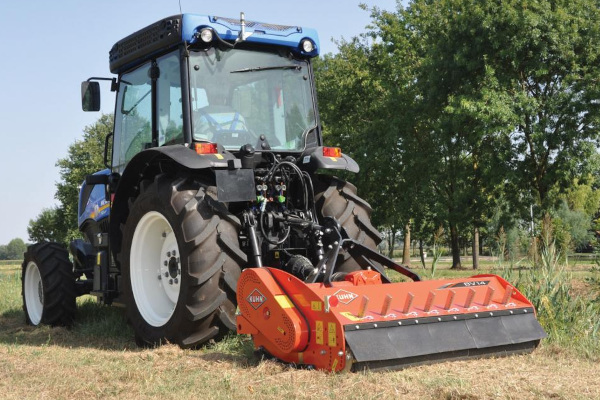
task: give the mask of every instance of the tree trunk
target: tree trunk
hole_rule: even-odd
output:
[[[479,265],[479,228],[475,225],[474,230],[472,248],[473,269],[478,269]]]
[[[451,269],[458,269],[462,267],[461,262],[461,249],[459,239],[458,231],[455,223],[450,223],[451,242],[452,260],[452,265]]]
[[[393,258],[393,254],[395,243],[395,239],[396,235],[394,227],[390,228],[390,233],[388,237],[388,256],[389,258]]]
[[[423,244],[423,239],[421,238],[419,238],[419,250],[420,258],[423,269],[425,269],[426,268],[424,251]]]
[[[402,264],[406,266],[410,266],[410,223],[405,224],[404,233],[404,242],[403,251]]]

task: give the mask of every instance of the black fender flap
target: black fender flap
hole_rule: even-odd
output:
[[[355,173],[359,172],[359,164],[350,157],[344,154],[340,157],[328,157],[323,155],[323,146],[319,146],[319,147],[308,149],[300,156],[300,163],[306,170],[313,171],[320,169],[327,169],[344,170]]]
[[[467,318],[456,320],[438,322],[437,318],[426,319],[406,326],[388,326],[368,329],[359,329],[346,327],[345,336],[348,345],[356,361],[353,367],[355,370],[366,369],[399,369],[409,366],[447,360],[505,355],[532,351],[547,335],[536,319],[534,312],[516,315],[504,315],[482,318]]]

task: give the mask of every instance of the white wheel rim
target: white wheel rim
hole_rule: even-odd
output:
[[[31,260],[27,265],[25,272],[24,287],[25,300],[28,316],[32,324],[36,325],[40,324],[42,318],[44,297],[43,289],[43,285],[39,269],[36,263]]]
[[[136,227],[133,237],[130,256],[130,276],[133,295],[138,309],[144,320],[152,326],[157,327],[163,326],[173,315],[180,294],[181,280],[181,271],[180,254],[175,235],[171,226],[165,217],[160,212],[152,211],[143,216]]]

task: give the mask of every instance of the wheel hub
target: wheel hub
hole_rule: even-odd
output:
[[[171,278],[177,278],[179,274],[179,259],[173,256],[168,260],[168,271]]]
[[[40,272],[36,263],[32,261],[27,264],[25,271],[24,284],[24,296],[26,304],[26,307],[29,319],[33,325],[38,325],[42,319],[44,304],[44,295],[43,284]]]
[[[161,326],[168,322],[175,310],[180,292],[181,275],[180,254],[175,234],[168,220],[160,212],[152,211],[145,214],[138,223],[135,230],[132,242],[130,260],[130,275],[133,295],[141,315],[148,324],[157,327]]]

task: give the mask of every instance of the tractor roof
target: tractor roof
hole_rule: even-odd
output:
[[[117,42],[112,48],[109,54],[111,73],[121,73],[145,61],[154,55],[184,42],[192,44],[199,40],[198,35],[201,29],[211,27],[222,39],[231,41],[236,39],[241,29],[241,24],[239,19],[203,15],[187,14],[182,14],[165,18],[150,25],[132,34]],[[254,32],[245,42],[286,47],[298,54],[303,54],[300,44],[303,39],[309,39],[314,42],[316,49],[310,56],[317,56],[319,49],[319,42],[317,33],[314,29],[291,26],[286,26],[250,21],[246,21],[246,33]]]

